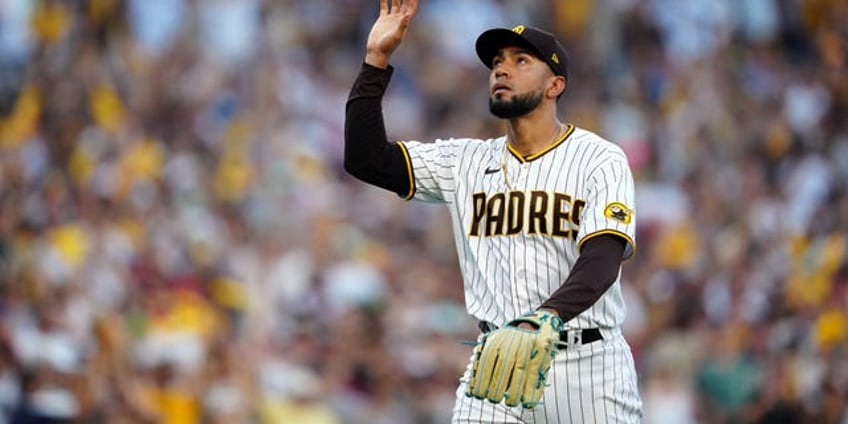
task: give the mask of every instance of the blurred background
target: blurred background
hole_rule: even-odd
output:
[[[345,98],[364,58],[364,41],[377,12],[378,0],[0,0],[0,423],[448,423],[457,382],[478,331],[467,313],[446,210],[440,206],[410,203],[345,176],[341,165]],[[462,0],[423,0],[409,35],[392,59],[396,71],[384,104],[390,138],[429,140],[454,136],[495,137],[505,128],[487,112],[487,70],[474,55],[473,42],[484,28],[531,23],[558,33],[570,51],[571,74],[561,119],[595,131],[626,149],[637,183],[637,255],[625,263],[623,284],[629,309],[624,329],[634,351],[648,423],[848,423],[848,192],[848,2],[835,0]]]

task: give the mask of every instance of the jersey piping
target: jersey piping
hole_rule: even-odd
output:
[[[402,198],[405,200],[410,200],[414,197],[416,190],[414,175],[410,157],[407,148],[401,140],[396,143],[399,146],[403,154],[406,164],[407,172],[409,180],[409,191],[407,195]]]
[[[581,239],[578,243],[577,247],[578,251],[582,250],[582,245],[587,241],[592,238],[605,234],[610,234],[618,236],[622,238],[627,242],[627,246],[624,253],[623,260],[627,260],[631,258],[635,253],[636,249],[636,245],[634,240],[629,236],[623,232],[617,230],[609,229],[603,230],[588,234]]]
[[[565,141],[573,132],[575,127],[572,124],[568,124],[565,132],[553,143],[541,151],[530,155],[524,156],[517,152],[510,143],[506,143],[508,151],[517,159],[522,163],[529,162],[539,158],[554,149]]]

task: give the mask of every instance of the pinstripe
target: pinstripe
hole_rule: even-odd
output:
[[[587,389],[583,389],[578,391],[578,401],[580,416],[581,417],[580,422],[588,422],[586,418],[584,407],[585,405],[585,396],[588,390]],[[582,382],[583,380],[583,360],[578,360],[577,365],[577,371],[578,387],[582,388],[585,387]],[[590,388],[592,386],[587,386]]]
[[[624,384],[625,380],[624,371],[624,357],[621,355],[616,355],[616,359],[617,357],[619,362],[617,369],[618,369],[618,380],[615,385],[618,389],[618,396],[613,397],[616,399],[624,399],[626,395],[624,392]],[[620,350],[616,347],[616,351]],[[620,410],[616,407],[616,411]],[[622,422],[624,419],[622,416]]]
[[[581,154],[581,158],[579,162],[584,167],[586,167],[586,174],[591,178],[597,168],[603,164],[603,160],[597,160],[597,151],[601,148],[596,145],[591,148],[591,150],[585,149]],[[592,162],[598,162],[594,167],[590,168],[589,167]]]
[[[604,417],[609,418],[609,411],[607,407],[608,401],[605,400],[608,399],[608,395],[607,390],[609,386],[607,383],[607,362],[608,356],[607,349],[603,349],[601,356],[601,383],[600,388],[603,401],[604,411]]]
[[[528,249],[524,249],[525,259],[522,264],[521,267],[524,271],[523,281],[518,283],[522,283],[525,292],[524,301],[519,311],[532,310],[535,306],[530,304],[532,297],[530,293],[531,288],[535,283],[537,284],[538,279],[534,278],[531,282],[531,275],[528,274],[532,271],[532,276],[535,277],[538,272],[537,266],[533,266],[531,270],[529,264],[533,263],[526,256],[528,252]],[[522,187],[532,186],[530,182],[532,171],[525,169],[524,182]],[[537,175],[536,179],[538,182],[538,173],[534,173]],[[527,244],[532,245],[532,242]]]
[[[528,272],[526,269],[529,262],[527,259],[528,249],[520,249],[514,238],[509,238],[509,249],[510,253],[509,258],[513,260],[520,257],[518,253],[520,250],[523,255],[524,259],[521,265],[521,268],[525,269],[525,275],[520,278],[524,281],[519,281],[516,275],[516,286],[523,286],[527,292],[525,298],[530,300],[529,289]],[[531,308],[520,305],[518,310],[528,310]],[[516,264],[512,264],[510,268],[511,271],[517,269]]]
[[[587,176],[588,174],[590,179],[594,178],[595,173],[597,173],[599,169],[603,169],[602,167],[612,162],[607,158],[603,160],[599,160],[596,155],[592,155],[595,156],[592,167],[587,171]],[[596,153],[599,148],[596,148],[595,151]]]
[[[595,380],[596,373],[595,370],[595,362],[597,358],[597,354],[596,345],[592,345],[591,348],[592,353],[589,358],[590,363],[588,376],[589,378],[588,389],[586,392],[588,399],[588,403],[591,407],[591,418],[592,422],[598,422],[598,414],[597,414],[595,398],[598,395],[595,391],[599,384]]]
[[[545,179],[547,181],[554,181],[559,182],[561,177],[561,173],[564,168],[559,166],[558,170],[561,172],[557,172],[555,176],[551,173],[557,168],[552,162],[548,167],[548,174]],[[548,278],[547,290],[552,293],[561,285],[561,280],[565,280],[555,273],[556,278]],[[545,266],[549,271],[556,268],[552,265],[549,256],[549,250],[545,250]],[[553,162],[553,157],[545,158],[546,161]],[[536,182],[537,186],[542,184],[537,180]]]
[[[571,384],[572,372],[573,370],[569,369],[564,375],[564,383],[563,383],[566,394],[566,401],[564,405],[568,414],[568,418],[569,422],[575,422],[574,420],[572,403]],[[575,362],[572,366],[577,366]]]
[[[556,422],[561,422],[561,418],[560,403],[559,399],[561,399],[560,394],[562,377],[561,372],[559,373],[554,373],[553,378],[552,384],[554,392],[554,398],[556,401],[554,405],[555,414],[556,418]],[[549,408],[545,407],[546,413]],[[567,368],[565,374],[567,376]],[[560,367],[561,369],[565,367]],[[567,381],[564,383],[567,384]],[[567,397],[567,391],[566,394]]]
[[[461,402],[460,413],[461,413],[463,409],[467,411],[467,413],[465,417],[466,420],[470,421],[471,417],[471,412],[472,412],[471,408],[466,407],[470,404],[470,398],[463,396]]]
[[[608,302],[604,302],[601,304],[602,310],[602,316],[609,316],[612,314],[611,307],[610,307]],[[613,288],[608,288],[607,291],[609,291]],[[620,279],[620,274],[619,277]]]

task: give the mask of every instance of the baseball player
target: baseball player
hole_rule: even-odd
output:
[[[515,318],[530,312],[562,323],[549,371],[544,372],[540,401],[509,405],[513,392],[494,397],[478,396],[469,385],[475,356],[458,386],[452,421],[456,423],[572,423],[640,422],[642,411],[632,353],[619,328],[626,314],[620,284],[621,262],[635,252],[634,184],[627,159],[618,146],[589,131],[558,121],[557,102],[568,86],[567,53],[552,34],[529,26],[484,31],[475,42],[478,56],[489,69],[490,112],[508,123],[505,135],[494,139],[454,138],[428,142],[387,140],[380,102],[392,75],[389,56],[399,46],[417,9],[417,0],[380,0],[380,14],[368,37],[365,59],[346,104],[345,169],[360,180],[394,192],[405,199],[444,203],[450,211],[469,313],[480,321],[481,332],[489,333],[507,325],[532,331],[536,326]]]

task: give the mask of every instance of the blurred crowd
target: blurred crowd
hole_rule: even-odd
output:
[[[438,205],[410,203],[346,176],[341,166],[345,99],[364,57],[364,41],[377,12],[378,0],[0,0],[0,423],[448,423],[458,378],[467,363],[477,324],[466,312],[447,211]],[[837,0],[422,0],[412,28],[391,61],[396,71],[384,104],[389,138],[429,140],[454,136],[497,137],[505,128],[487,112],[487,70],[474,55],[473,42],[484,28],[530,23],[558,33],[570,51],[570,78],[560,117],[619,143],[629,156],[637,184],[637,255],[624,264],[624,285],[629,311],[624,327],[637,363],[647,423],[848,423],[848,64],[848,3]]]

